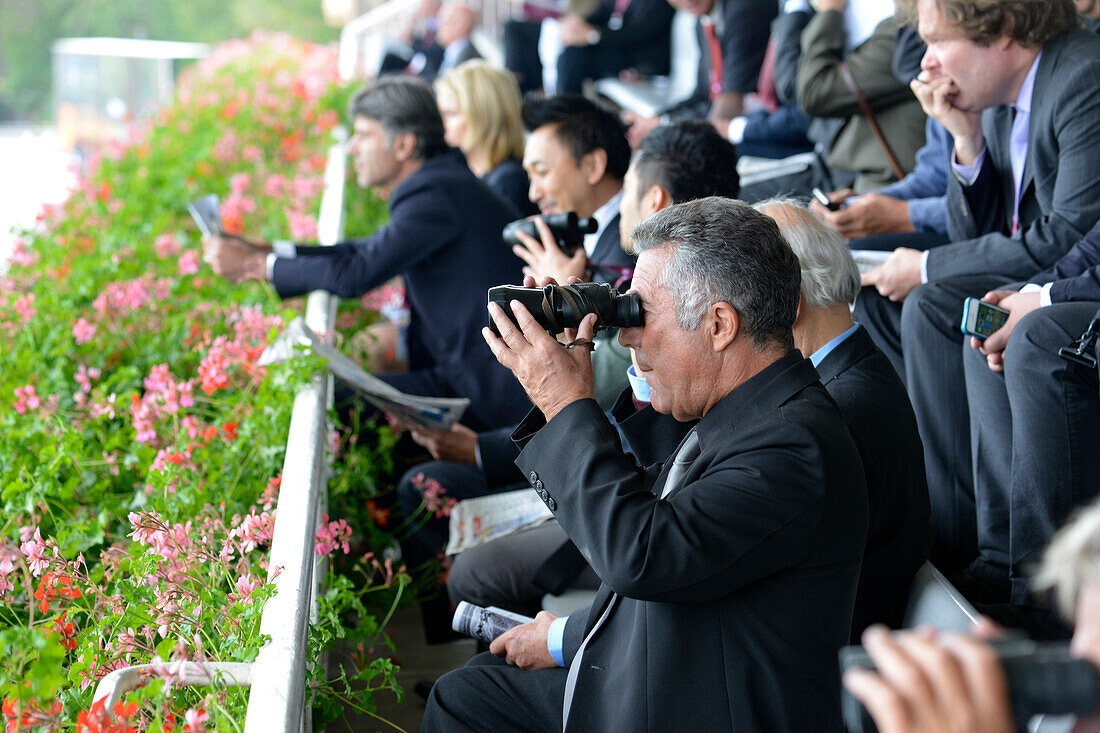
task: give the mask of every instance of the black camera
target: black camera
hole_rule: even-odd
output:
[[[561,250],[567,255],[572,256],[576,249],[581,246],[585,235],[595,233],[598,229],[598,221],[590,217],[579,217],[574,211],[560,214],[543,215],[543,219],[550,229]],[[521,219],[509,223],[503,230],[503,241],[509,245],[521,244],[516,233],[522,231],[539,241],[540,236],[533,219]]]
[[[1086,715],[1095,713],[1100,703],[1098,691],[1100,676],[1096,667],[1087,660],[1071,656],[1066,643],[1037,643],[1032,640],[1015,640],[988,642],[999,657],[1006,676],[1009,698],[1016,723],[1021,730],[1026,730],[1029,719],[1038,714],[1064,715],[1069,714]],[[878,730],[865,707],[844,689],[842,705],[845,726],[853,733],[874,733]],[[841,649],[839,654],[842,671],[854,668],[874,669],[874,665],[862,647],[852,646]]]
[[[487,301],[498,303],[512,321],[517,322],[509,304],[513,299],[521,302],[540,325],[553,335],[559,334],[568,328],[576,328],[587,314],[594,313],[597,317],[596,330],[620,327],[640,326],[644,320],[640,296],[633,294],[620,294],[611,285],[600,283],[577,283],[570,285],[548,285],[543,288],[529,288],[506,285],[489,288]],[[496,325],[490,317],[490,329],[499,335]]]

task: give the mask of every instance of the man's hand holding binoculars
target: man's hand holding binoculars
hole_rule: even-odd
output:
[[[562,409],[574,401],[594,397],[594,380],[591,359],[591,345],[595,334],[596,316],[590,313],[584,317],[577,329],[566,329],[561,336],[566,343],[590,348],[563,348],[564,344],[549,334],[520,302],[513,300],[509,305],[516,320],[514,324],[498,303],[489,303],[489,313],[499,332],[499,337],[487,327],[482,330],[483,336],[495,356],[502,365],[511,370],[527,393],[533,404],[543,412],[548,422]],[[527,276],[524,283],[525,287],[536,287],[535,278]],[[539,285],[555,284],[551,278],[543,278]],[[571,278],[571,282],[577,282],[577,278]]]

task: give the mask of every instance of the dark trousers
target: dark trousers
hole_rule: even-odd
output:
[[[1004,373],[992,372],[981,353],[965,346],[963,360],[970,415],[970,434],[980,562],[1009,577],[1014,604],[1030,601],[1029,581],[1031,566],[1072,511],[1095,497],[1100,489],[1100,466],[1094,459],[1100,433],[1100,403],[1096,371],[1059,358],[1058,349],[1071,343],[1087,326],[1097,310],[1098,303],[1066,303],[1038,309],[1016,324],[1006,349]]]
[[[529,671],[521,670],[488,653],[483,653],[473,658],[466,666],[443,675],[433,686],[421,728],[422,733],[453,733],[457,731],[482,731],[489,733],[508,731],[539,733],[562,730],[563,724],[562,711],[567,670],[563,668]]]
[[[904,376],[923,444],[930,499],[933,540],[932,560],[943,568],[955,568],[967,563],[978,553],[969,440],[968,405],[961,355],[964,338],[959,326],[965,297],[979,297],[1005,283],[1005,279],[993,275],[940,281],[918,287],[900,304],[892,303],[866,287],[857,301],[856,317]]]
[[[551,521],[533,528],[493,540],[460,553],[453,559],[447,583],[448,594],[453,604],[464,601],[483,606],[495,606],[533,617],[541,608],[541,600],[547,591],[533,583],[536,572],[568,538],[556,521]],[[586,565],[570,587],[576,588],[597,589],[601,581],[590,567]]]
[[[542,89],[543,83],[543,71],[538,49],[541,30],[541,21],[509,20],[503,24],[503,42],[506,68],[515,74],[522,95]]]
[[[582,93],[584,80],[616,76],[622,70],[631,66],[630,59],[619,51],[602,47],[598,44],[590,46],[572,46],[563,48],[557,60],[557,92],[562,95],[567,93],[578,94]]]

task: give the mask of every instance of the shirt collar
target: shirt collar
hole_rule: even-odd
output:
[[[1037,72],[1042,55],[1042,51],[1040,51],[1032,65],[1027,76],[1022,85],[1014,106],[1017,111],[1030,114],[1031,112],[1034,88]]]
[[[594,233],[585,235],[584,242],[584,248],[587,255],[591,256],[609,223],[618,215],[622,196],[621,188],[612,197],[594,212],[593,217],[598,221],[598,230]]]
[[[858,330],[859,324],[857,323],[828,342],[808,357],[815,368],[838,346]]]
[[[449,69],[455,66],[460,55],[470,44],[469,38],[463,38],[455,41],[448,45],[444,51],[444,59],[441,65],[444,69]]]

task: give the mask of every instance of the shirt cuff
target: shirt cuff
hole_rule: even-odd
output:
[[[273,282],[273,274],[275,263],[279,257],[273,252],[266,255],[266,278],[268,282]]]
[[[563,616],[555,619],[551,624],[549,629],[547,641],[549,653],[559,667],[565,667],[563,655],[564,636],[566,623],[569,617]]]
[[[731,120],[728,127],[727,136],[730,142],[734,144],[739,144],[743,141],[745,129],[748,121],[748,117],[740,116]]]
[[[296,257],[296,246],[292,241],[279,239],[272,242],[273,253],[277,256],[292,259]]]
[[[928,282],[927,261],[928,261],[929,251],[922,252],[920,267],[921,284],[925,284]]]
[[[952,148],[951,159],[952,168],[955,174],[962,183],[968,187],[973,185],[976,181],[978,176],[986,154],[986,149],[984,145],[982,150],[972,165],[966,166],[962,166],[957,162],[956,153],[954,147]]]
[[[787,0],[784,4],[784,13],[788,14],[796,12],[801,12],[812,13],[813,11],[811,4],[806,0]]]

